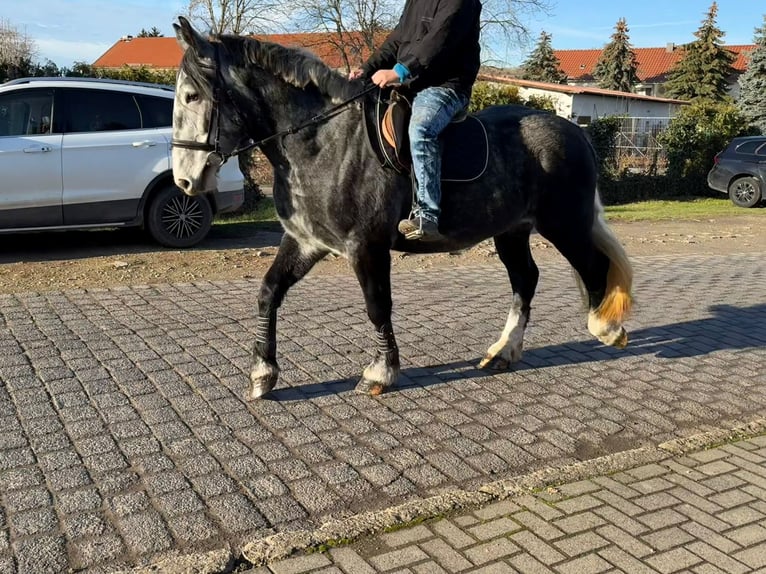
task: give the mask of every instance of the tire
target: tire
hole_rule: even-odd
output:
[[[162,189],[151,198],[146,217],[146,227],[151,237],[161,245],[173,248],[187,248],[195,245],[204,239],[212,226],[213,214],[209,201],[203,196],[188,196],[174,185]]]
[[[761,186],[759,180],[753,177],[741,177],[731,182],[728,189],[729,197],[734,204],[740,207],[750,208],[755,206],[762,200],[762,195]]]

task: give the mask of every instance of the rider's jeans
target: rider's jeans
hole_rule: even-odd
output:
[[[469,102],[467,97],[450,88],[442,87],[429,87],[416,94],[412,106],[412,114],[408,130],[412,157],[412,167],[417,183],[417,207],[414,214],[438,224],[441,195],[440,181],[441,177],[441,150],[438,137],[456,115],[467,107]]]

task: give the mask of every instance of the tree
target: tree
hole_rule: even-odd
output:
[[[594,71],[594,75],[598,80],[601,88],[626,92],[632,92],[633,87],[638,83],[636,55],[629,42],[628,27],[624,18],[620,18],[615,26],[615,31],[611,37],[611,42],[604,47]]]
[[[163,35],[158,28],[153,27],[148,31],[143,28],[141,30],[136,37],[144,38],[142,37],[163,37]]]
[[[31,76],[34,68],[34,59],[36,48],[33,41],[24,33],[20,31],[7,20],[0,20],[0,82],[20,77]]]
[[[766,134],[766,15],[764,15],[764,25],[760,28],[756,28],[754,42],[757,47],[749,54],[747,68],[739,79],[740,95],[737,105],[745,117],[755,126],[759,128],[762,134]]]
[[[669,96],[687,100],[705,100],[721,102],[727,99],[728,78],[734,73],[732,66],[734,55],[722,46],[721,39],[726,34],[717,27],[716,18],[718,9],[717,3],[713,2],[700,28],[694,34],[697,39],[684,47],[682,57],[670,72],[665,88]]]
[[[199,27],[215,34],[230,33],[235,34],[268,32],[269,28],[280,27],[284,10],[285,3],[278,0],[189,0],[187,14],[192,22]]]
[[[496,62],[503,66],[508,54],[497,53],[498,47],[505,46],[526,46],[530,43],[529,30],[525,22],[537,14],[542,13],[549,13],[553,2],[546,0],[483,0],[481,20],[482,60],[486,63]]]
[[[560,63],[553,51],[551,41],[552,36],[542,30],[537,45],[522,66],[524,71],[522,77],[522,79],[562,84],[566,82],[567,76],[560,70]]]
[[[398,0],[293,0],[290,4],[292,20],[299,23],[302,30],[329,33],[320,41],[333,45],[340,55],[347,71],[359,66],[363,61],[385,38],[389,30],[395,26],[398,16]]]

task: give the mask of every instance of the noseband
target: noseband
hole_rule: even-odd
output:
[[[376,89],[376,85],[372,84],[353,96],[304,122],[273,134],[255,142],[251,137],[245,144],[236,147],[228,153],[222,150],[220,144],[220,96],[225,82],[220,70],[220,64],[219,47],[214,43],[216,66],[202,66],[214,70],[216,83],[213,93],[213,100],[211,110],[211,122],[207,125],[215,125],[214,131],[208,133],[207,141],[201,142],[191,140],[171,139],[171,147],[203,151],[207,151],[206,164],[211,167],[218,168],[231,158],[239,154],[264,144],[273,139],[295,133],[310,126],[318,124],[332,117],[351,103]],[[231,90],[226,88],[225,93],[240,120],[244,120],[244,115],[241,111]],[[213,139],[211,144],[211,135]]]

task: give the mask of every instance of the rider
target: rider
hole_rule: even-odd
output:
[[[407,0],[398,24],[382,44],[360,69],[352,71],[348,78],[354,79],[364,76],[381,88],[397,84],[405,84],[416,94],[412,103],[412,114],[408,131],[412,158],[412,168],[417,184],[415,209],[410,218],[400,221],[398,229],[407,239],[436,240],[443,238],[438,229],[440,209],[441,150],[438,137],[454,117],[467,108],[480,65],[480,15],[482,6],[480,0]]]

